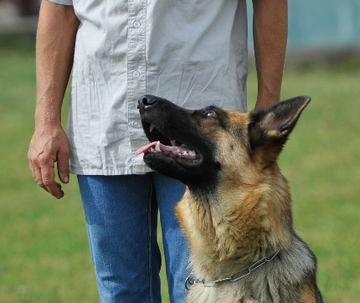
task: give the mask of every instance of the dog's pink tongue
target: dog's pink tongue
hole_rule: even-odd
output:
[[[142,153],[143,153],[149,149],[153,147],[153,148],[155,147],[157,142],[155,141],[145,146],[140,147],[136,152],[137,155],[141,154]]]
[[[136,152],[136,154],[139,154],[147,152],[149,149],[153,148],[157,151],[161,151],[170,152],[174,154],[177,154],[186,152],[190,152],[192,151],[188,148],[183,146],[182,147],[178,146],[168,146],[163,144],[158,141],[154,141],[154,142],[139,148]]]

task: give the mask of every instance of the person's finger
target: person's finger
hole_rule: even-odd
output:
[[[36,183],[41,187],[45,189],[43,184],[42,179],[41,169],[38,163],[36,156],[34,156],[34,151],[30,148],[27,157],[28,155],[29,166],[33,177]]]
[[[62,198],[64,195],[64,193],[61,188],[61,185],[56,182],[55,179],[54,164],[54,160],[50,158],[42,157],[40,157],[39,160],[41,171],[41,184],[37,183],[52,195],[58,199]]]
[[[59,151],[58,156],[57,162],[58,172],[59,177],[62,182],[66,184],[69,182],[69,150],[66,146],[65,148]]]

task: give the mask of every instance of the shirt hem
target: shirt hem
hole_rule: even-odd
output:
[[[47,0],[47,1],[57,4],[67,6],[73,6],[73,4],[72,0]]]
[[[138,167],[125,168],[117,169],[107,169],[103,170],[103,169],[74,168],[70,168],[70,172],[71,174],[80,175],[98,175],[107,176],[128,175],[140,175],[148,173],[153,171],[151,168],[147,167],[138,166]]]

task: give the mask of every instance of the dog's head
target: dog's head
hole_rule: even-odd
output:
[[[184,109],[162,98],[145,94],[139,100],[139,107],[143,128],[151,143],[139,149],[136,153],[144,153],[144,161],[151,168],[165,175],[179,180],[186,184],[192,192],[205,192],[210,193],[217,190],[218,183],[231,185],[232,180],[236,179],[237,184],[253,184],[257,181],[262,170],[275,164],[279,154],[290,133],[293,129],[302,111],[310,101],[309,97],[302,96],[278,103],[265,110],[258,110],[247,113],[242,113],[232,110],[220,108],[213,106],[198,110],[190,110]]]

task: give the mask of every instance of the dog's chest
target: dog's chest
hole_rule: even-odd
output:
[[[191,286],[187,298],[187,303],[242,303],[258,303],[258,301],[252,299],[246,294],[243,283],[225,283],[221,285],[213,287],[205,287],[201,284]]]

